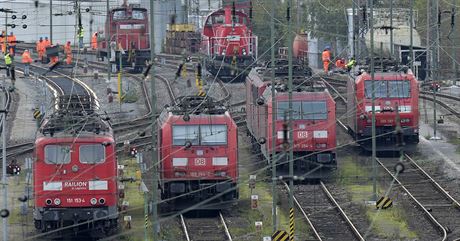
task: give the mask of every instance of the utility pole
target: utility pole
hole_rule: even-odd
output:
[[[413,69],[414,65],[413,64],[415,60],[413,52],[413,4],[414,4],[413,0],[410,0],[410,44],[409,49],[410,47],[409,55],[410,57],[409,62],[409,66],[412,71],[414,71]]]
[[[438,0],[433,0],[433,2],[434,6],[431,7],[432,11],[432,16],[433,16],[435,20],[437,17],[437,24],[433,24],[435,27],[435,31],[431,31],[434,36],[433,40],[435,41],[432,52],[432,61],[433,77],[433,81],[437,81],[439,78],[439,71],[438,67],[439,55],[438,49],[439,51],[439,44],[440,39],[439,38],[439,34],[441,22],[441,14],[439,10],[439,4]],[[433,88],[433,100],[434,98],[433,107],[433,117],[434,115],[433,124],[434,124],[433,129],[433,135],[432,140],[438,140],[437,133],[437,113],[436,92],[436,88]]]
[[[154,30],[155,32],[154,23],[154,0],[150,0],[150,60],[152,65],[150,70],[151,84],[151,104],[152,108],[151,113],[152,129],[151,127],[152,143],[152,206],[152,215],[153,237],[153,241],[158,241],[159,239],[157,231],[159,231],[158,214],[157,206],[158,204],[158,179],[157,164],[158,166],[156,143],[156,103],[155,74],[154,67],[155,49]]]
[[[372,86],[372,96],[371,94],[372,102],[372,141],[372,165],[373,173],[372,177],[373,181],[373,191],[372,200],[375,201],[377,200],[377,175],[376,152],[376,127],[375,104],[375,82],[374,59],[374,33],[373,12],[374,8],[373,7],[373,0],[370,0],[369,29],[370,27],[370,67]]]
[[[453,85],[456,86],[456,83],[459,78],[458,68],[457,57],[456,43],[455,38],[456,40],[455,31],[455,23],[456,7],[457,5],[456,0],[452,0],[451,20],[451,25],[452,29],[451,30],[453,35],[452,38],[452,46],[453,62],[453,66],[454,76]]]
[[[6,172],[7,165],[6,164],[6,99],[4,95],[2,95],[2,105],[3,110],[1,110],[2,114],[2,151],[3,149],[2,156],[2,175],[3,195],[3,209],[8,210],[8,186]],[[3,221],[3,241],[8,241],[8,218],[4,216]]]
[[[360,64],[360,59],[359,61],[360,55],[360,43],[361,39],[360,35],[361,35],[360,27],[361,23],[360,22],[361,20],[360,15],[360,11],[361,7],[360,4],[360,0],[355,0],[358,2],[356,3],[357,9],[357,15],[356,13],[357,19],[356,23],[357,35],[357,40],[356,44],[355,57],[354,55],[356,62],[357,60],[357,64]]]
[[[290,217],[290,221],[295,219],[290,215],[293,214],[294,207],[293,200],[293,196],[294,184],[293,186],[294,179],[293,146],[294,148],[293,137],[293,126],[292,122],[293,116],[293,105],[292,101],[293,95],[293,71],[292,60],[293,56],[292,49],[293,45],[292,30],[291,14],[292,0],[288,0],[287,14],[288,28],[287,38],[288,40],[288,90],[289,112],[289,118],[288,123],[289,133],[288,138],[289,136],[289,178],[290,176],[289,185],[289,199]],[[290,223],[290,227],[289,234],[290,241],[294,241],[294,230],[293,223]]]
[[[271,20],[270,24],[271,30],[270,42],[271,50],[271,80],[272,78],[271,84],[272,92],[271,90],[272,104],[272,138],[271,142],[272,142],[271,158],[272,178],[272,213],[273,233],[277,231],[277,215],[276,211],[277,211],[276,207],[277,203],[277,192],[276,185],[277,181],[276,170],[276,135],[275,137],[276,130],[277,108],[276,102],[275,83],[275,42],[274,38],[275,32],[274,24],[275,12],[276,0],[271,0]]]
[[[53,6],[52,1],[53,0],[50,0],[50,40],[49,38],[51,45],[53,42],[53,29],[52,31],[53,25],[53,20],[52,22],[53,16],[52,18],[53,14],[52,4]]]
[[[393,26],[393,0],[390,0],[390,59],[392,59],[394,54],[394,43]]]
[[[111,53],[110,46],[110,24],[106,25],[105,39],[106,43],[107,61],[107,73],[108,77],[107,78],[107,82],[110,83],[111,81],[111,68],[110,57]],[[111,17],[110,10],[110,0],[107,0],[106,2],[107,14],[106,18],[106,22],[109,22]]]

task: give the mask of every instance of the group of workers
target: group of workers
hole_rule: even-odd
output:
[[[8,47],[8,51],[11,56],[14,56],[16,50],[16,46],[17,42],[16,37],[12,31],[10,34],[11,35],[7,35],[5,31],[2,31],[2,32],[0,36],[0,48],[3,54],[6,54],[7,50],[7,46]]]
[[[11,79],[14,80],[14,58],[16,51],[17,39],[12,31],[8,36],[5,31],[2,31],[0,35],[0,49],[4,57],[4,60],[6,67],[7,76],[12,76]],[[59,61],[58,52],[61,51],[59,44],[52,45],[51,41],[46,37],[40,37],[36,44],[35,49],[38,56],[38,61],[45,63],[49,57],[50,67],[56,66]],[[29,76],[30,72],[30,65],[33,61],[30,50],[26,49],[21,56],[21,61],[24,66],[24,76]],[[63,48],[65,56],[65,63],[69,66],[72,62],[72,51],[71,42],[67,41]],[[92,50],[97,50],[98,46],[98,32],[94,32],[91,37],[91,41],[90,45]],[[78,32],[79,47],[83,49],[83,40],[84,32],[82,26]],[[52,48],[47,54],[47,48]]]
[[[331,69],[329,64],[334,63],[336,70],[341,71],[348,71],[348,72],[356,65],[356,61],[354,57],[352,57],[347,63],[344,58],[337,58],[335,62],[335,64],[333,61],[331,50],[330,46],[325,46],[324,51],[323,49],[322,55],[323,69],[326,74],[328,74]]]

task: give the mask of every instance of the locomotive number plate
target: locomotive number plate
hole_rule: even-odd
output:
[[[195,158],[194,161],[195,166],[205,166],[206,164],[206,159],[204,158]]]
[[[297,133],[297,137],[300,139],[304,139],[308,138],[308,132],[306,131],[298,131]]]
[[[73,203],[77,204],[81,203],[85,203],[85,199],[83,198],[66,198],[67,203],[71,204]]]

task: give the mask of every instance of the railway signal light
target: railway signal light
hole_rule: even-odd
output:
[[[136,148],[134,147],[132,147],[130,151],[130,153],[132,157],[136,157],[138,152]]]

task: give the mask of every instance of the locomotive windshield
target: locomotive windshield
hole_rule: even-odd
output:
[[[410,97],[410,82],[406,80],[375,80],[375,98],[406,98]],[[365,80],[365,94],[367,98],[372,98],[372,80]]]
[[[99,144],[89,144],[87,145],[81,145],[79,149],[79,158],[81,163],[88,164],[102,163],[105,159],[105,149],[103,145]]]
[[[293,113],[292,115],[294,120],[322,120],[327,119],[327,106],[325,101],[292,101]],[[277,112],[277,120],[283,120],[285,113],[288,114],[289,106],[289,102],[285,101],[280,101],[276,104],[278,105]]]
[[[182,146],[189,142],[193,145],[227,145],[227,125],[174,125],[172,130],[173,134],[173,145],[178,146]]]
[[[67,145],[46,145],[45,148],[44,159],[46,164],[65,164],[70,163],[71,146]]]
[[[120,9],[118,10],[114,10],[113,13],[113,20],[126,20],[128,19],[141,20],[145,19],[145,12],[147,11],[139,10],[132,10],[131,14],[124,9]]]

